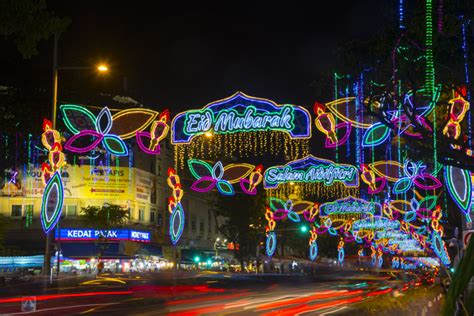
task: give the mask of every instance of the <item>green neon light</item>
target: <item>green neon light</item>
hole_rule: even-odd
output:
[[[213,173],[213,169],[211,165],[206,162],[202,160],[193,159],[189,159],[191,160],[188,160],[188,166],[191,173],[195,179],[199,179],[203,177],[204,176],[211,176]],[[199,175],[195,167],[197,165],[201,166],[208,170],[209,173],[206,175]]]
[[[281,131],[290,132],[295,128],[294,121],[294,110],[292,106],[283,106],[280,111],[262,113],[258,113],[258,109],[254,106],[247,106],[244,113],[240,113],[236,110],[232,109],[228,110],[222,110],[215,116],[211,109],[196,110],[186,112],[186,118],[184,122],[183,132],[188,136],[202,134],[212,130],[217,134],[221,134],[241,132],[264,131]]]
[[[61,111],[63,116],[63,120],[67,128],[74,134],[78,134],[80,131],[73,124],[70,120],[69,116],[67,112],[68,111],[78,112],[91,120],[91,125],[95,127],[96,119],[96,118],[94,114],[84,107],[76,105],[70,104],[60,105],[60,109]]]

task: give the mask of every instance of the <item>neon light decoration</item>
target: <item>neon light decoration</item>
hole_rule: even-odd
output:
[[[344,242],[342,238],[341,238],[338,244],[338,262],[341,266],[343,263],[345,255],[344,250]]]
[[[113,115],[107,107],[103,108],[96,117],[94,114],[84,107],[68,104],[60,107],[64,122],[68,130],[74,135],[65,143],[65,149],[77,153],[85,153],[94,149],[102,142],[105,149],[112,154],[119,156],[124,156],[128,155],[128,150],[123,140],[133,137],[139,132],[143,131],[157,116],[158,112],[152,110],[137,108],[123,110]],[[149,136],[151,139],[151,134],[139,135],[143,137]]]
[[[398,229],[400,226],[400,222],[396,220],[390,220],[384,217],[378,216],[374,216],[365,219],[354,221],[353,226],[353,230],[357,231],[358,230],[377,230],[394,229]]]
[[[318,130],[319,130],[326,135],[325,148],[333,148],[346,143],[351,131],[351,124],[346,122],[341,123],[336,125],[334,117],[332,113],[326,113],[324,105],[316,101],[314,104],[313,110],[316,115],[315,124]],[[340,139],[338,139],[337,130],[345,130],[343,137]]]
[[[408,191],[414,184],[418,187],[424,190],[434,190],[439,188],[443,185],[439,180],[430,174],[424,172],[426,166],[420,161],[416,163],[408,160],[406,160],[404,164],[404,171],[405,177],[400,178],[394,185],[393,190],[394,194],[402,194]]]
[[[251,174],[255,167],[254,165],[244,163],[234,164],[230,164],[224,167],[220,161],[215,163],[213,167],[208,163],[202,160],[190,159],[188,162],[188,166],[191,173],[197,180],[191,185],[191,189],[198,192],[208,192],[216,187],[220,194],[225,195],[234,195],[235,193],[232,184],[239,182],[244,178]],[[260,172],[256,170],[249,182],[249,186],[252,180],[252,186],[258,185],[262,180],[258,181],[258,174],[262,172],[260,168]],[[250,194],[256,194],[256,187],[249,187],[249,190],[244,190],[245,193]]]
[[[266,131],[282,131],[288,133],[292,139],[305,139],[311,137],[311,126],[310,115],[308,111],[302,107],[291,105],[277,105],[274,101],[248,96],[241,92],[238,92],[227,98],[207,104],[204,108],[182,112],[175,117],[172,122],[172,144],[189,143],[195,137],[210,132],[217,134],[225,134],[239,132]]]
[[[269,167],[264,174],[264,188],[269,189],[275,188],[284,183],[296,182],[311,183],[323,183],[327,186],[331,186],[335,182],[341,182],[347,187],[359,187],[359,181],[358,170],[355,166],[344,164],[337,164],[332,161],[315,157],[310,155],[302,159],[293,161],[285,165]]]
[[[371,170],[369,170],[365,164],[361,164],[361,177],[362,181],[368,185],[368,193],[370,194],[374,194],[378,193],[382,191],[386,184],[386,178],[384,177],[376,177],[375,172]]]
[[[310,232],[309,247],[310,245],[309,252],[309,257],[311,261],[317,260],[316,259],[318,254],[318,250],[317,239],[318,235],[317,232],[316,227],[313,226]]]
[[[458,139],[461,133],[461,129],[460,122],[464,119],[465,115],[469,109],[470,105],[463,97],[459,95],[458,97],[449,101],[450,106],[451,104],[450,111],[449,120],[447,124],[443,130],[443,134],[455,139]]]
[[[471,197],[472,191],[472,179],[469,171],[455,167],[451,166],[445,166],[444,175],[448,191],[456,204],[459,207],[466,217],[467,222],[471,222],[470,214],[472,201]]]
[[[266,242],[266,253],[268,257],[272,257],[274,254],[276,250],[277,242],[276,235],[274,231],[271,231],[267,233]]]
[[[169,168],[168,173],[167,184],[172,190],[172,196],[168,200],[168,209],[171,214],[169,222],[169,234],[172,243],[174,247],[178,242],[182,235],[184,229],[185,219],[185,214],[181,202],[184,192],[181,185],[180,178],[176,172],[173,168]]]
[[[294,202],[290,199],[285,202],[277,198],[271,197],[270,196],[269,201],[270,209],[273,211],[272,216],[273,220],[277,221],[278,220],[282,220],[287,218],[294,222],[301,222],[301,217],[296,211],[300,213],[304,212],[304,210],[308,208],[312,203],[306,201]]]
[[[431,248],[432,248],[434,252],[445,266],[449,266],[450,264],[450,260],[449,256],[447,252],[446,246],[444,242],[441,237],[441,235],[436,232],[433,232],[431,236]]]
[[[263,166],[261,165],[257,165],[259,166],[256,166],[254,171],[250,174],[249,179],[243,178],[240,179],[239,183],[241,188],[244,193],[251,195],[256,195],[257,192],[256,187],[262,182],[263,178],[262,172],[263,170]]]
[[[137,143],[140,149],[147,154],[156,155],[160,153],[160,147],[159,143],[167,136],[170,128],[168,124],[169,118],[169,111],[165,109],[160,115],[158,120],[153,122],[151,126],[150,132],[140,131],[136,132],[136,137]],[[148,141],[148,146],[144,145]]]
[[[362,199],[356,198],[350,196],[345,198],[339,199],[333,202],[323,203],[320,207],[320,216],[324,217],[335,214],[371,214],[373,215],[377,213],[381,214],[382,207],[380,203],[374,202],[368,202]]]
[[[59,172],[57,170],[49,180],[45,188],[42,200],[41,211],[41,222],[44,232],[47,234],[54,228],[58,221],[62,212],[64,199],[64,193],[62,180]]]

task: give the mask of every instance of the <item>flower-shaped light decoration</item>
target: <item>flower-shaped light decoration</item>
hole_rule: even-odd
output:
[[[430,174],[424,172],[426,166],[420,161],[415,163],[409,160],[405,160],[403,171],[405,176],[400,178],[394,185],[393,189],[393,193],[398,194],[402,194],[408,191],[414,185],[424,190],[434,190],[439,188],[443,185],[438,179]]]
[[[450,110],[449,116],[449,120],[443,130],[443,134],[451,138],[458,139],[461,133],[461,128],[460,123],[464,118],[466,113],[469,109],[470,105],[460,94],[455,98],[450,100],[449,103],[451,105]]]
[[[232,184],[239,182],[243,178],[247,177],[254,170],[255,166],[250,164],[243,163],[235,164],[230,164],[224,167],[221,161],[219,161],[212,166],[203,160],[191,159],[188,162],[188,166],[191,173],[197,180],[191,185],[191,189],[198,192],[207,192],[216,187],[219,193],[223,195],[234,195],[235,193]],[[258,180],[258,171],[256,177],[252,180]],[[250,189],[254,192],[254,187]]]
[[[316,217],[319,213],[319,204],[315,202],[312,207],[309,208],[303,211],[303,216],[305,220],[311,223],[314,223],[316,219]]]
[[[326,112],[325,106],[318,102],[314,102],[313,110],[316,115],[315,124],[318,129],[319,130],[326,135],[325,146],[327,148],[333,148],[346,143],[349,137],[352,127],[351,123],[347,122],[343,122],[336,125],[334,116],[331,112]],[[341,129],[345,134],[339,139],[337,133]]]
[[[368,168],[365,164],[361,164],[361,177],[362,181],[368,185],[368,193],[370,194],[374,194],[378,193],[382,191],[386,184],[387,179],[384,177],[376,177],[376,175],[374,171],[369,169]]]
[[[169,228],[169,233],[172,244],[175,245],[177,244],[182,234],[184,229],[185,219],[185,214],[181,202],[184,192],[182,189],[180,179],[176,172],[173,168],[169,168],[168,173],[167,184],[172,190],[172,196],[168,200],[168,209],[170,213]]]
[[[257,191],[256,187],[262,182],[263,178],[263,167],[261,164],[257,166],[256,165],[255,169],[250,175],[248,179],[244,178],[241,178],[239,182],[241,188],[244,193],[251,195],[256,195]]]
[[[108,152],[116,156],[124,156],[128,155],[128,149],[123,140],[128,139],[135,136],[137,132],[143,131],[157,116],[158,112],[152,110],[139,108],[134,108],[122,110],[113,115],[106,106],[96,116],[85,107],[68,104],[60,107],[64,122],[68,129],[73,135],[66,143],[64,147],[69,151],[82,154],[93,150],[101,143]]]
[[[289,199],[285,202],[282,200],[277,198],[271,197],[270,196],[269,201],[270,208],[273,212],[273,219],[276,221],[283,220],[287,218],[293,222],[300,222],[301,220],[300,215],[294,211],[293,210],[294,205],[293,201]]]
[[[154,121],[151,126],[150,131],[151,132],[139,131],[136,133],[136,137],[137,143],[140,149],[144,152],[148,154],[156,155],[160,153],[160,147],[159,143],[168,135],[170,128],[168,124],[170,117],[169,111],[165,109],[159,116],[158,120]],[[148,142],[148,146],[144,145]]]
[[[311,261],[317,260],[316,259],[318,254],[318,250],[317,239],[318,235],[316,229],[317,228],[313,226],[310,232],[309,247],[310,245],[309,252],[309,257]]]

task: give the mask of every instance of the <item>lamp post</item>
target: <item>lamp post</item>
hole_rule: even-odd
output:
[[[52,115],[52,129],[56,129],[57,106],[58,84],[58,70],[86,70],[97,69],[100,73],[104,73],[108,71],[108,67],[104,64],[100,64],[96,67],[58,67],[58,47],[59,35],[57,32],[54,36],[53,66],[53,72]],[[46,245],[44,261],[44,275],[51,275],[51,242],[53,231],[52,229],[46,236]],[[58,245],[57,249],[58,253],[57,266],[57,274],[59,274],[60,248],[60,243],[58,238]],[[59,228],[59,219],[57,223],[56,230],[60,229]]]

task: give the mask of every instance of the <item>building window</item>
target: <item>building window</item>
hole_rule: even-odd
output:
[[[25,216],[31,216],[32,218],[34,211],[34,205],[25,205],[24,208],[24,212]]]
[[[77,205],[67,205],[66,208],[66,215],[69,216],[77,216]]]
[[[157,225],[160,226],[163,224],[163,220],[162,211],[160,210],[157,215]]]
[[[144,221],[144,217],[145,213],[143,209],[139,209],[139,221]]]
[[[193,215],[191,217],[191,228],[192,232],[196,232],[196,217],[197,216]]]
[[[22,215],[22,205],[12,205],[11,216],[14,217],[21,217]]]
[[[155,209],[151,209],[150,214],[150,221],[151,223],[155,223],[155,217],[156,211]]]
[[[199,231],[200,229],[200,235],[202,236],[204,233],[204,221],[201,219],[199,226],[200,227]]]

